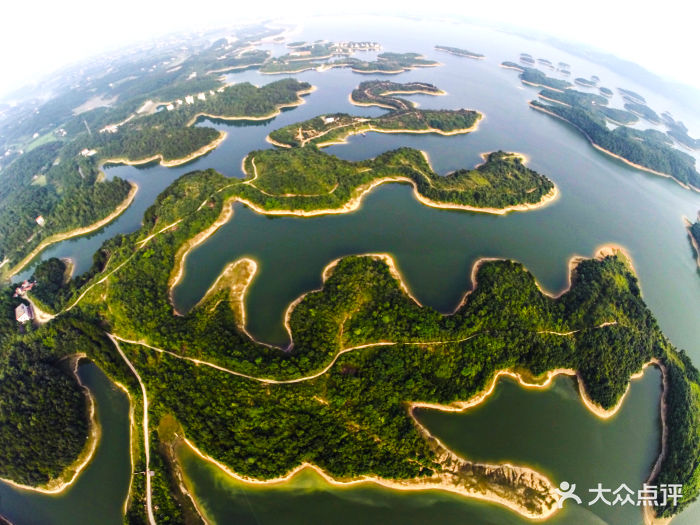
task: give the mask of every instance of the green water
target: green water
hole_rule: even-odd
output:
[[[596,524],[601,523],[642,523],[639,508],[598,505],[588,506],[590,499],[587,490],[600,483],[615,490],[622,482],[632,487],[641,487],[656,456],[659,434],[658,397],[660,389],[660,373],[655,369],[634,383],[623,408],[613,419],[603,422],[595,418],[581,403],[574,382],[568,378],[558,378],[552,387],[544,391],[524,390],[511,380],[502,380],[491,397],[473,410],[458,415],[425,410],[418,411],[418,418],[443,440],[446,445],[468,458],[490,462],[506,461],[532,466],[545,473],[557,482],[567,480],[577,484],[577,492],[585,505],[568,505],[548,523]],[[234,480],[214,466],[201,460],[187,446],[178,450],[179,458],[202,507],[209,518],[220,524],[327,523],[426,523],[437,519],[439,523],[520,524],[528,522],[514,513],[490,504],[472,501],[435,491],[421,492],[397,492],[367,484],[350,488],[331,487],[313,472],[303,472],[288,483],[269,488],[254,488]]]
[[[345,159],[363,159],[402,145],[426,150],[439,174],[478,163],[481,152],[502,149],[526,153],[531,167],[549,176],[559,187],[562,198],[547,208],[503,217],[432,209],[415,202],[408,186],[384,185],[366,197],[361,209],[351,214],[313,218],[266,218],[236,204],[233,219],[187,257],[185,277],[175,291],[177,307],[185,309],[196,303],[226,264],[243,256],[256,258],[260,268],[246,298],[248,329],[260,339],[280,344],[287,340],[280,321],[287,305],[302,293],[319,286],[322,268],[338,256],[371,252],[391,252],[413,293],[424,303],[448,313],[471,284],[468,275],[475,260],[484,256],[514,258],[524,263],[546,290],[559,291],[567,285],[567,261],[572,254],[590,256],[600,243],[622,243],[632,254],[646,300],[670,339],[700,364],[700,278],[680,216],[694,216],[700,206],[700,195],[685,190],[671,181],[636,171],[595,151],[578,132],[526,106],[537,90],[521,87],[515,72],[497,67],[502,60],[511,60],[521,52],[572,64],[574,76],[600,75],[603,85],[627,87],[644,94],[655,111],[668,109],[690,127],[692,136],[700,134],[699,117],[611,71],[536,42],[463,24],[348,18],[342,21],[312,21],[300,39],[380,40],[388,51],[419,51],[444,63],[442,67],[404,73],[389,80],[432,82],[449,93],[444,97],[412,96],[423,108],[476,108],[487,116],[474,134],[451,137],[367,134],[326,150]],[[645,478],[657,453],[659,373],[652,370],[634,384],[620,414],[611,421],[599,421],[584,409],[569,379],[561,378],[547,391],[526,391],[504,380],[487,403],[463,415],[422,411],[420,419],[452,448],[473,459],[514,461],[532,465],[559,481],[569,479],[585,491],[599,481],[615,488],[623,481],[634,488]],[[368,485],[341,489],[329,486],[308,472],[279,488],[254,489],[234,482],[186,450],[179,451],[193,491],[212,518],[221,523],[454,523],[495,524],[524,523],[517,515],[500,507],[435,492],[396,492]],[[143,212],[174,178],[191,170],[213,167],[229,176],[241,176],[240,160],[252,149],[271,147],[263,139],[273,129],[320,114],[341,111],[364,115],[379,115],[381,109],[352,107],[346,96],[360,81],[375,77],[335,70],[296,75],[319,88],[303,104],[269,122],[230,124],[206,121],[200,124],[227,130],[228,138],[218,149],[186,166],[169,169],[158,166],[108,168],[107,175],[137,181],[141,188],[132,206],[116,222],[94,235],[58,244],[39,256],[73,256],[78,272],[88,269],[92,253],[106,237],[138,229]],[[96,458],[69,493],[54,497],[27,494],[0,485],[0,511],[17,523],[118,523],[129,473],[127,401],[100,374],[91,371],[102,423],[113,430],[105,433]],[[638,523],[638,510],[583,506],[567,508],[550,523]],[[487,60],[474,61],[433,51],[435,43],[459,46],[487,54]],[[263,84],[279,78],[248,71],[227,76],[230,80]],[[700,508],[696,505],[673,523],[698,523]]]

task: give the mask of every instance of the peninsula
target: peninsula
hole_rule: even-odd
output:
[[[700,411],[690,392],[700,387],[697,369],[666,340],[643,302],[637,280],[626,257],[617,250],[602,250],[596,258],[574,260],[570,288],[553,297],[546,295],[523,265],[510,261],[481,261],[473,270],[474,287],[450,315],[442,315],[412,298],[390,257],[380,254],[346,257],[330,264],[323,273],[323,288],[303,295],[289,307],[286,319],[291,341],[285,351],[257,342],[247,334],[241,303],[256,265],[237,266],[226,275],[227,285],[215,286],[194,310],[175,316],[169,297],[175,274],[195,237],[200,242],[230,216],[230,203],[259,184],[281,201],[280,192],[302,192],[302,185],[338,193],[344,178],[358,176],[360,164],[325,158],[313,146],[251,153],[246,164],[258,174],[238,184],[212,170],[188,174],[174,182],[145,214],[142,228],[109,245],[110,256],[99,272],[79,290],[81,299],[30,336],[33,342],[57,359],[80,349],[129,391],[135,411],[135,470],[153,470],[149,478],[134,476],[127,518],[152,514],[157,521],[177,518],[176,494],[181,492],[162,442],[161,422],[174,420],[192,448],[245,481],[258,483],[283,479],[309,464],[337,482],[371,481],[402,489],[440,489],[496,502],[530,518],[544,518],[556,511],[554,486],[543,474],[515,464],[488,465],[468,461],[448,449],[414,421],[410,406],[429,406],[447,410],[462,410],[481,400],[504,370],[520,376],[524,382],[542,384],[563,369],[577,372],[585,402],[602,415],[619,405],[631,377],[651,361],[664,368],[666,404],[675,424],[666,427],[667,444],[652,483],[684,482],[684,499],[676,506],[655,509],[660,517],[679,512],[698,492],[695,459],[699,453],[696,420]],[[398,150],[361,166],[374,171],[394,163],[420,172],[430,168],[418,151]],[[511,154],[494,153],[477,171],[505,165],[513,173],[527,174]],[[337,179],[302,178],[307,161]],[[16,455],[0,454],[0,476],[9,477],[8,465],[17,463]],[[298,171],[285,179],[279,177],[290,159]],[[59,424],[41,433],[44,439],[64,430]],[[17,334],[7,341],[13,348],[27,337]],[[14,392],[6,401],[22,403],[24,394]],[[22,351],[30,368],[37,363],[31,352]],[[28,478],[15,474],[15,481],[28,482]],[[333,454],[327,454],[327,443],[333,443]]]

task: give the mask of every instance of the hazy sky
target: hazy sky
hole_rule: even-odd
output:
[[[286,16],[298,17],[305,14],[333,14],[353,8],[354,12],[381,12],[417,15],[425,13],[428,8],[438,15],[454,14],[510,24],[551,34],[565,39],[584,43],[633,61],[662,76],[700,88],[700,71],[695,65],[695,37],[698,30],[696,17],[690,12],[687,0],[666,0],[649,8],[641,1],[595,0],[568,2],[557,0],[504,0],[431,2],[408,0],[352,0],[340,4],[326,0],[253,0],[191,0],[186,2],[179,0],[47,0],[23,1],[5,0],[0,11],[0,96],[62,66],[116,47],[174,31],[232,24],[255,17]]]

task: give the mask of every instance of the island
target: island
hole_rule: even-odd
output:
[[[465,57],[479,60],[480,59],[484,59],[485,55],[467,50],[455,47],[436,45],[435,48],[436,50],[441,51],[463,57]]]
[[[566,107],[559,104],[544,104],[538,101],[531,101],[530,106],[534,109],[566,121],[581,131],[596,149],[621,160],[632,167],[658,175],[671,178],[686,188],[700,191],[700,175],[695,168],[695,159],[689,155],[677,150],[670,146],[665,135],[655,130],[641,131],[623,126],[619,126],[613,130],[609,130],[602,117],[590,110],[583,107]]]
[[[590,88],[597,86],[597,82],[592,80],[586,79],[582,77],[578,77],[574,80],[575,84],[585,87]]]
[[[619,92],[626,101],[637,104],[646,104],[645,98],[641,95],[631,90],[622,88],[618,88]]]
[[[608,98],[612,98],[614,94],[612,90],[606,87],[601,86],[599,89],[600,94]]]
[[[249,177],[236,191],[237,198],[255,210],[263,213],[306,216],[350,211],[358,207],[363,196],[374,187],[387,182],[410,183],[414,188],[414,195],[421,203],[434,207],[500,214],[515,211],[525,211],[548,203],[557,197],[558,192],[551,180],[524,166],[521,156],[500,151],[484,155],[486,161],[472,170],[461,169],[444,176],[435,174],[423,152],[408,148],[402,148],[384,153],[369,161],[351,162],[323,153],[314,145],[303,147],[287,148],[251,152],[244,161],[244,169]]]
[[[667,134],[674,139],[677,143],[686,148],[692,150],[696,150],[700,149],[700,139],[693,138],[688,134],[688,130],[682,121],[677,121],[667,113],[663,113],[662,117],[667,128]]]
[[[389,109],[398,110],[406,110],[416,107],[413,102],[394,96],[400,94],[413,94],[444,95],[445,93],[434,85],[429,83],[421,82],[398,83],[389,81],[379,80],[372,80],[359,83],[358,87],[353,90],[350,96],[350,101],[356,105],[377,106]]]
[[[700,270],[700,213],[699,211],[697,220],[694,223],[685,217],[684,216],[684,220],[692,246],[696,256],[698,267]]]
[[[521,53],[520,56],[520,61],[527,64],[532,65],[536,64],[535,63],[535,59],[530,54],[526,53]]]
[[[654,124],[660,124],[661,120],[657,113],[646,105],[633,102],[626,102],[623,107],[628,111]]]
[[[556,374],[575,375],[584,404],[599,417],[608,417],[620,407],[632,377],[649,365],[659,367],[664,377],[661,456],[648,483],[683,483],[683,498],[677,504],[653,508],[659,518],[678,514],[697,494],[700,405],[692,393],[700,387],[698,370],[662,334],[651,312],[646,308],[629,258],[618,247],[602,247],[593,258],[573,258],[569,288],[556,296],[547,296],[523,265],[509,260],[480,260],[472,270],[473,287],[451,314],[441,314],[411,296],[391,257],[383,253],[343,257],[324,268],[322,288],[304,294],[291,304],[285,317],[291,340],[284,350],[254,341],[245,330],[244,296],[257,266],[249,258],[233,262],[196,308],[174,316],[170,291],[177,283],[188,251],[231,217],[231,200],[239,189],[220,173],[210,170],[185,174],[164,191],[145,215],[141,229],[121,237],[102,271],[82,287],[80,301],[64,308],[30,335],[8,329],[2,352],[28,362],[12,383],[31,384],[31,390],[11,389],[3,395],[7,415],[38,406],[49,391],[56,401],[76,397],[49,426],[26,426],[0,447],[0,476],[28,485],[57,476],[86,442],[87,400],[70,376],[49,388],[42,378],[59,374],[58,361],[81,352],[129,392],[133,413],[132,447],[135,472],[150,471],[152,476],[133,476],[126,518],[128,522],[180,520],[182,494],[172,447],[186,446],[243,482],[261,484],[288,479],[303,468],[313,468],[337,484],[364,480],[403,490],[437,489],[501,504],[526,517],[541,519],[555,514],[558,497],[549,478],[533,469],[512,463],[490,464],[472,462],[446,447],[417,422],[412,411],[417,407],[464,411],[484,400],[502,375],[511,375],[527,386],[547,385]],[[79,430],[75,442],[51,469],[44,468],[50,458],[32,456],[33,465],[16,452],[32,442],[57,440],[75,425]],[[310,154],[312,147],[281,150],[277,153]],[[16,305],[8,294],[3,299],[6,313]],[[3,419],[1,429],[14,428]],[[44,477],[31,477],[38,468]]]
[[[268,137],[268,141],[277,146],[284,147],[296,147],[311,144],[321,147],[342,142],[350,135],[369,132],[400,133],[436,133],[444,135],[462,134],[474,131],[482,115],[476,111],[464,109],[456,110],[417,110],[412,102],[394,95],[418,93],[434,95],[445,94],[432,84],[416,82],[402,84],[386,81],[364,81],[351,93],[350,101],[355,104],[365,106],[376,106],[392,109],[387,113],[375,118],[355,116],[342,113],[318,116],[304,122],[292,124],[273,131]]]
[[[570,82],[563,80],[549,77],[537,69],[519,65],[513,62],[507,61],[501,63],[501,67],[508,69],[514,69],[520,72],[519,77],[523,83],[531,86],[551,89],[552,90],[563,91],[573,86]]]

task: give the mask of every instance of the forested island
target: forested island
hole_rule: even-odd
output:
[[[556,196],[555,186],[550,180],[525,166],[520,156],[499,151],[487,155],[484,163],[472,170],[461,169],[444,176],[435,173],[422,152],[407,147],[384,153],[372,160],[356,162],[346,161],[319,151],[314,145],[308,147],[250,152],[243,164],[250,178],[237,189],[242,200],[258,210],[270,213],[318,214],[317,210],[349,210],[357,206],[361,197],[370,189],[383,182],[408,182],[414,186],[418,200],[431,206],[497,213],[512,210],[526,209],[547,202]]]
[[[443,95],[444,92],[432,84],[421,82],[398,83],[389,81],[377,80],[372,80],[359,83],[358,87],[353,90],[350,96],[350,100],[353,104],[360,105],[377,106],[389,109],[400,110],[407,110],[415,107],[414,103],[406,99],[395,96],[401,94],[412,94],[416,93],[432,95]]]
[[[583,87],[592,88],[596,86],[598,82],[581,77],[579,77],[574,80],[575,84],[577,84]]]
[[[632,102],[627,102],[623,105],[625,109],[646,120],[654,124],[660,124],[661,120],[657,113],[646,105]]]
[[[697,220],[693,223],[689,220],[685,218],[686,225],[688,232],[689,237],[695,253],[699,269],[700,267],[700,213],[699,211]]]
[[[436,45],[435,48],[436,50],[445,52],[459,56],[475,59],[481,59],[485,58],[485,55],[478,53],[473,52],[468,50],[455,47]]]
[[[412,102],[394,95],[417,93],[439,95],[444,93],[432,84],[418,82],[402,84],[392,82],[375,80],[361,83],[351,94],[350,101],[355,104],[369,106],[375,105],[392,110],[378,117],[362,117],[339,113],[319,116],[300,123],[291,124],[270,133],[268,140],[273,144],[284,147],[296,147],[314,144],[320,147],[341,142],[350,135],[369,132],[437,133],[446,135],[470,132],[474,130],[482,116],[478,111],[464,109],[456,110],[417,110]]]
[[[514,69],[520,72],[519,78],[525,84],[537,87],[548,88],[552,90],[562,91],[567,89],[573,85],[569,82],[564,80],[549,77],[537,69],[520,65],[510,61],[502,62],[501,67],[508,69]]]
[[[412,299],[388,255],[348,256],[326,267],[322,289],[307,293],[291,305],[286,318],[292,342],[285,351],[258,343],[245,333],[242,297],[256,267],[243,260],[235,262],[224,281],[191,311],[176,317],[169,298],[192,242],[200,242],[230,216],[230,203],[237,190],[226,177],[211,170],[184,175],[163,192],[145,215],[142,228],[105,248],[111,254],[105,266],[81,290],[82,300],[47,324],[22,336],[10,318],[15,301],[5,298],[6,337],[2,353],[33,340],[45,354],[24,353],[30,371],[42,358],[57,361],[80,350],[129,390],[135,413],[135,471],[153,470],[153,477],[134,476],[127,514],[127,522],[139,523],[150,510],[158,521],[181,519],[180,491],[167,450],[174,440],[218,461],[241,479],[262,481],[282,478],[308,463],[339,482],[367,477],[396,488],[437,488],[501,503],[526,516],[541,518],[555,513],[554,485],[544,476],[523,466],[474,464],[444,447],[413,420],[411,406],[464,409],[505,369],[534,384],[545,381],[550,371],[576,369],[584,398],[595,411],[614,410],[628,387],[630,375],[654,361],[664,373],[666,449],[652,483],[684,483],[680,505],[654,508],[658,516],[673,516],[697,495],[698,419],[700,407],[692,391],[700,387],[697,369],[667,341],[642,299],[637,280],[625,256],[616,251],[601,252],[596,259],[580,259],[573,270],[570,289],[557,298],[547,297],[523,265],[510,261],[485,261],[474,266],[474,288],[452,314],[444,315]],[[66,419],[46,428],[23,427],[10,443],[57,439],[85,419],[85,409],[65,412]],[[17,461],[16,450],[0,450],[0,476],[31,484],[33,467]],[[34,381],[30,390],[37,402],[55,393],[46,382]],[[11,389],[6,402],[12,407],[26,402],[29,392]],[[143,428],[143,392],[148,396],[148,428]],[[279,153],[310,154],[315,148],[281,149]],[[151,452],[150,462],[144,458],[145,435]],[[50,458],[34,457],[41,465]]]

